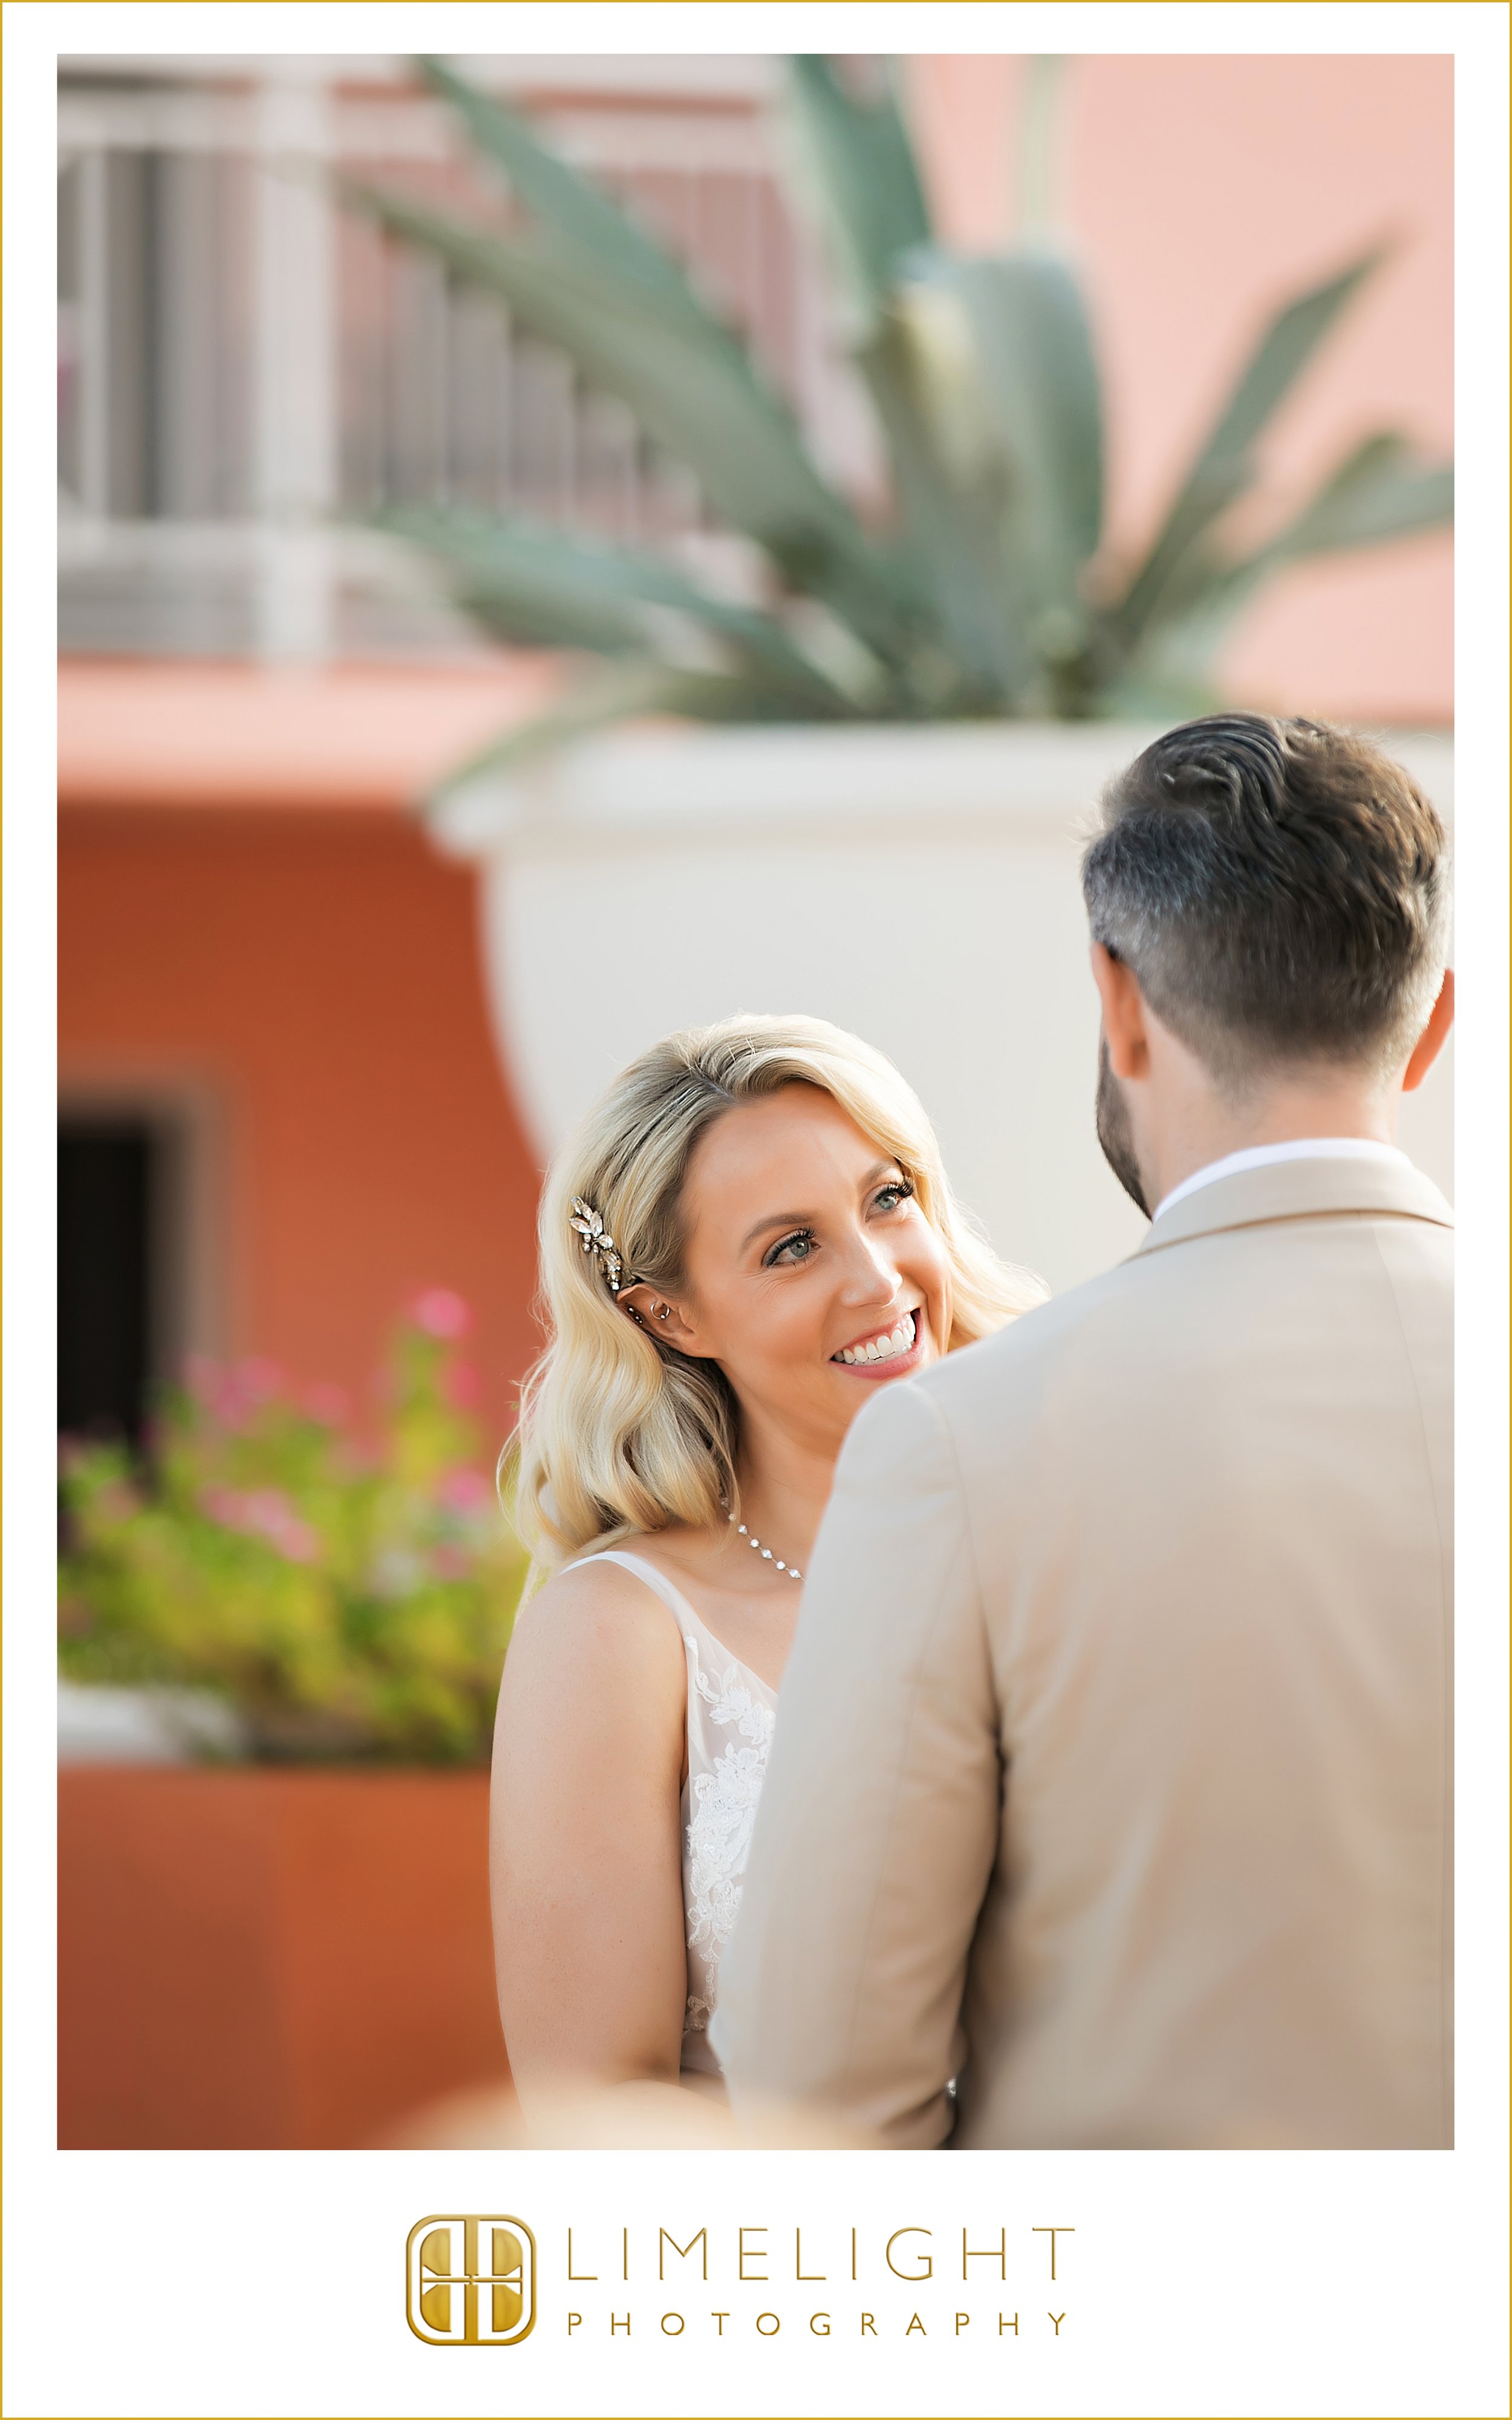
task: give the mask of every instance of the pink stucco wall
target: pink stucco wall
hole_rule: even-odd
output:
[[[1061,215],[1089,287],[1109,404],[1110,506],[1115,541],[1132,546],[1149,530],[1257,325],[1275,303],[1383,236],[1396,246],[1277,422],[1267,459],[1278,491],[1294,497],[1351,442],[1376,427],[1397,426],[1431,454],[1448,452],[1452,435],[1453,61],[1446,55],[1091,55],[1066,64]],[[1240,629],[1225,661],[1226,687],[1254,702],[1395,723],[1448,723],[1453,708],[1451,540],[1438,533],[1294,572],[1270,591]],[[993,249],[1012,232],[1020,57],[922,56],[910,63],[910,101],[943,232],[970,248]]]

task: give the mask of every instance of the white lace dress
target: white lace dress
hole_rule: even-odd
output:
[[[683,1872],[688,1980],[681,2064],[685,2076],[718,2078],[721,2071],[706,2030],[716,2002],[720,1957],[733,1927],[776,1718],[777,1693],[717,1641],[675,1586],[649,1562],[629,1552],[608,1549],[592,1559],[621,1564],[658,1594],[679,1625],[687,1658],[687,1776],[682,1795]]]

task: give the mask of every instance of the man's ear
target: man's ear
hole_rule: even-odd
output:
[[[656,1289],[639,1280],[622,1289],[615,1301],[619,1309],[654,1337],[686,1353],[700,1357],[703,1350],[693,1328],[684,1320],[678,1306]]]
[[[1453,1023],[1455,1009],[1455,976],[1452,969],[1446,969],[1433,1009],[1403,1072],[1401,1087],[1404,1094],[1419,1087],[1438,1057]]]
[[[1101,943],[1093,941],[1090,948],[1091,971],[1102,1001],[1103,1030],[1112,1073],[1121,1080],[1137,1079],[1149,1074],[1149,1057],[1143,997],[1133,970]]]

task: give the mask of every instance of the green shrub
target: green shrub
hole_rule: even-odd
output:
[[[335,1389],[315,1389],[299,1400],[260,1362],[225,1370],[200,1361],[164,1404],[146,1466],[118,1444],[67,1443],[62,1481],[68,1542],[61,1567],[60,1669],[73,1681],[203,1687],[223,1696],[242,1718],[255,1754],[265,1758],[471,1763],[486,1758],[499,1677],[527,1564],[477,1457],[476,1429],[456,1403],[455,1344],[468,1321],[459,1297],[435,1290],[418,1299],[394,1338],[383,1419],[375,1439],[359,1441]]]

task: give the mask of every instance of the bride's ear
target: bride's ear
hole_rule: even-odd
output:
[[[701,1349],[694,1330],[685,1322],[677,1306],[656,1289],[641,1280],[622,1289],[616,1299],[617,1307],[650,1335],[685,1352],[698,1353]]]

